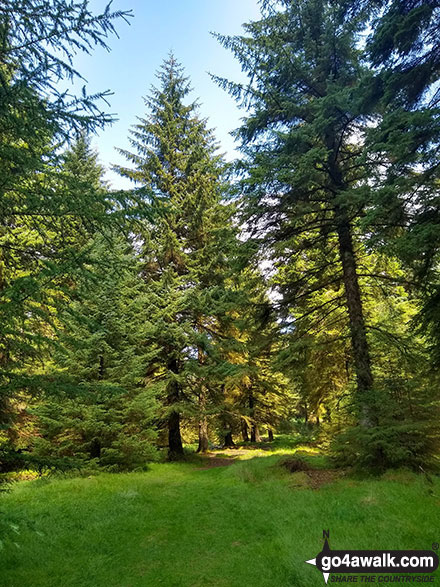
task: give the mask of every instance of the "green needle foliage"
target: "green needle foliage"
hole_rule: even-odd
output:
[[[105,191],[93,184],[85,191],[72,186],[74,179],[67,166],[64,171],[59,154],[61,143],[69,132],[93,130],[110,119],[95,102],[103,95],[87,96],[85,89],[79,98],[57,90],[57,83],[80,76],[71,65],[74,51],[89,50],[97,44],[105,47],[108,35],[114,32],[113,23],[115,18],[126,18],[128,14],[107,9],[100,15],[94,15],[86,2],[14,0],[0,5],[0,323],[0,448],[15,443],[11,431],[15,403],[42,386],[37,376],[52,338],[57,303],[66,295],[65,287],[74,277],[84,256],[83,243],[107,218],[110,202]]]
[[[76,283],[74,299],[58,317],[57,342],[58,350],[54,355],[54,364],[49,375],[56,381],[58,391],[48,393],[33,410],[39,432],[33,444],[33,454],[42,463],[70,466],[86,462],[119,469],[139,467],[156,457],[154,421],[157,409],[153,387],[145,387],[145,367],[155,350],[144,346],[145,319],[144,314],[145,301],[138,261],[132,247],[121,238],[109,234],[97,236],[93,241],[88,270]]]
[[[149,200],[154,218],[153,223],[146,223],[139,236],[143,260],[143,277],[146,283],[148,303],[144,311],[149,324],[145,345],[157,348],[157,353],[149,368],[151,382],[161,385],[163,410],[162,418],[168,429],[169,459],[182,457],[181,416],[197,418],[199,427],[199,451],[208,450],[208,416],[212,409],[213,386],[212,373],[222,369],[215,348],[219,338],[219,319],[224,319],[233,306],[234,294],[228,284],[239,244],[231,219],[233,207],[225,201],[224,166],[212,133],[198,114],[196,103],[185,104],[190,89],[181,67],[172,55],[158,72],[159,88],[153,88],[145,101],[149,117],[141,119],[131,132],[131,141],[134,152],[122,151],[133,168],[117,167],[118,171],[150,192]]]
[[[367,46],[371,60],[376,69],[376,97],[381,113],[378,123],[369,133],[369,148],[382,162],[382,170],[373,177],[376,187],[374,205],[367,218],[372,235],[401,258],[425,301],[417,323],[422,334],[428,333],[434,363],[438,365],[439,349],[438,330],[439,310],[439,204],[438,191],[439,183],[438,154],[440,142],[440,120],[439,97],[440,61],[438,47],[433,40],[437,37],[440,24],[438,2],[422,2],[415,0],[408,2],[390,2],[371,35]]]
[[[404,120],[411,128],[402,138],[403,117],[393,129],[394,143],[389,140],[393,114],[384,113],[385,92],[377,93],[379,76],[369,61],[369,53],[361,39],[371,21],[372,3],[363,7],[347,1],[303,0],[294,3],[287,0],[279,2],[262,2],[262,19],[245,25],[245,36],[229,37],[217,35],[222,44],[234,53],[249,78],[248,84],[237,84],[216,78],[247,110],[248,114],[237,134],[242,143],[243,160],[237,166],[242,176],[246,221],[257,228],[253,233],[265,246],[277,271],[275,278],[280,294],[286,330],[296,339],[307,340],[303,357],[310,364],[311,356],[305,350],[333,341],[350,340],[350,346],[338,343],[330,362],[342,379],[344,361],[350,388],[350,402],[359,442],[350,460],[382,468],[393,461],[392,453],[409,437],[408,426],[400,426],[401,420],[410,417],[409,410],[388,409],[397,431],[392,439],[386,434],[391,422],[381,416],[383,404],[395,405],[392,392],[383,383],[374,341],[375,317],[368,307],[371,293],[399,281],[392,263],[376,269],[371,240],[382,213],[390,230],[396,231],[397,221],[382,204],[386,197],[399,200],[399,182],[414,186],[413,173],[419,159],[412,149],[416,137],[417,115],[411,112]],[[315,382],[308,381],[305,404],[311,401],[317,412],[322,394]],[[409,441],[401,461],[433,449]],[[393,177],[392,185],[383,182],[384,172]],[[426,421],[429,411],[424,409],[422,418]],[[390,248],[391,261],[397,251]],[[351,367],[357,377],[352,382]],[[321,331],[327,331],[323,342]]]
[[[438,465],[440,404],[433,390],[438,384],[440,299],[439,110],[440,56],[433,39],[439,30],[439,2],[391,0],[261,0],[261,19],[245,25],[243,36],[217,38],[236,55],[248,79],[243,85],[216,78],[247,111],[237,135],[244,156],[234,165],[226,165],[207,121],[202,118],[182,67],[171,54],[163,64],[145,102],[146,113],[130,131],[130,149],[120,151],[128,163],[114,168],[133,183],[133,190],[110,191],[88,137],[113,118],[101,108],[108,93],[71,95],[60,88],[82,76],[73,66],[74,53],[106,46],[117,19],[127,20],[131,13],[106,9],[94,15],[87,0],[16,0],[0,3],[0,450],[2,471],[27,465],[35,467],[105,467],[113,471],[140,468],[166,451],[170,461],[184,457],[184,444],[198,443],[198,452],[207,452],[214,441],[233,447],[237,438],[258,443],[264,431],[272,442],[274,430],[303,429],[343,464],[372,468]]]
[[[127,21],[132,14],[128,11],[112,11],[110,2],[101,14],[95,14],[91,11],[88,0],[11,0],[0,5],[0,100],[2,116],[4,111],[13,116],[13,108],[26,105],[31,108],[30,113],[34,116],[41,115],[44,121],[50,122],[57,133],[63,134],[73,128],[79,131],[85,127],[92,128],[106,124],[113,118],[102,111],[96,102],[110,94],[106,91],[92,96],[87,95],[85,85],[80,97],[59,89],[61,80],[83,79],[73,65],[73,55],[79,52],[91,53],[96,46],[108,49],[107,39],[112,35],[116,35],[114,21],[120,19]],[[40,100],[37,106],[32,96],[38,96]]]

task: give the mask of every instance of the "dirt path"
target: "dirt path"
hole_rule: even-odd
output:
[[[292,473],[298,473],[302,476],[299,485],[303,486],[307,486],[314,490],[319,489],[323,486],[331,483],[344,476],[345,472],[341,470],[327,469],[314,469],[306,462],[296,459],[288,459],[280,463]],[[203,455],[198,455],[200,465],[196,470],[206,470],[218,467],[226,467],[234,464],[240,456],[255,456],[256,449],[239,448],[241,449],[220,449],[216,451],[209,452]]]
[[[229,466],[238,460],[238,457],[251,455],[256,451],[252,449],[222,449],[218,451],[209,452],[203,455],[199,455],[200,462],[202,466],[198,467],[198,470],[203,470],[212,468]]]

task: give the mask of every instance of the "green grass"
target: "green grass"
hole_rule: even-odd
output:
[[[0,510],[8,512],[20,528],[0,552],[0,587],[139,587],[154,586],[181,587],[236,586],[251,585],[255,587],[324,586],[322,575],[304,561],[314,557],[322,547],[322,529],[330,528],[332,548],[373,549],[431,549],[431,543],[440,541],[440,482],[437,478],[431,488],[423,477],[406,473],[392,474],[381,480],[358,480],[346,478],[316,490],[293,487],[290,474],[277,465],[288,448],[276,447],[276,452],[256,451],[257,456],[226,467],[199,470],[195,462],[176,464],[155,464],[146,473],[104,474],[87,478],[44,479],[17,483],[11,492],[0,497]]]

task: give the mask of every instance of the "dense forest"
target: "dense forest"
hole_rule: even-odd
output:
[[[93,135],[112,121],[105,107],[106,94],[69,94],[62,82],[82,77],[72,64],[75,53],[107,45],[118,27],[130,22],[131,13],[107,9],[95,15],[85,0],[10,0],[0,6],[0,471],[97,468],[116,471],[144,468],[150,461],[183,459],[188,444],[203,453],[214,447],[273,440],[276,433],[302,433],[326,450],[335,463],[374,471],[403,466],[426,470],[436,466],[440,452],[440,400],[438,396],[440,352],[440,153],[440,2],[433,0],[260,0],[261,18],[245,25],[242,36],[217,36],[219,43],[232,52],[247,75],[247,83],[211,76],[242,107],[243,125],[234,131],[242,156],[227,163],[208,121],[201,116],[196,95],[177,55],[166,55],[134,127],[128,130],[131,149],[121,150],[127,165],[113,168],[131,181],[132,189],[115,190],[105,180],[98,153],[91,146]]]

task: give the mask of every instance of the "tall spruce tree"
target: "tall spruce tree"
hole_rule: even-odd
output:
[[[356,381],[355,402],[359,424],[360,452],[368,453],[369,464],[386,464],[389,451],[380,437],[389,423],[381,422],[382,379],[374,383],[373,376],[381,371],[372,362],[372,332],[377,326],[370,310],[370,293],[382,283],[404,283],[392,263],[381,266],[369,259],[372,251],[383,243],[382,225],[395,235],[405,231],[405,223],[400,223],[402,208],[418,213],[407,196],[418,180],[414,174],[419,160],[416,145],[433,156],[429,141],[423,143],[417,133],[418,112],[402,116],[401,105],[405,103],[404,90],[394,101],[387,89],[397,82],[397,71],[388,79],[386,70],[381,75],[370,63],[371,49],[363,43],[376,3],[330,2],[325,0],[275,1],[262,2],[262,19],[245,25],[246,35],[241,37],[218,36],[223,45],[232,50],[249,76],[249,83],[241,85],[217,78],[248,110],[249,114],[237,134],[242,141],[243,159],[237,166],[243,175],[242,185],[247,206],[247,220],[269,251],[276,268],[286,328],[299,335],[323,326],[348,325]],[[412,63],[416,64],[417,43],[412,35]],[[404,441],[405,432],[401,426],[397,444]],[[411,131],[403,133],[405,120],[410,123]],[[403,3],[387,3],[391,15],[395,6]],[[427,21],[416,9],[419,24]],[[388,247],[387,254],[396,256],[396,248]]]
[[[423,333],[428,333],[435,363],[439,364],[440,348],[438,333],[440,277],[439,270],[440,235],[439,228],[440,208],[438,194],[439,180],[438,154],[440,143],[440,53],[437,40],[440,24],[440,4],[436,2],[408,1],[395,0],[386,4],[385,9],[372,30],[367,44],[368,54],[375,69],[375,98],[381,112],[381,118],[368,134],[369,149],[382,161],[382,170],[370,177],[375,186],[374,205],[367,216],[368,228],[374,238],[398,255],[412,275],[413,284],[424,297],[424,306],[416,322]]]
[[[30,375],[37,359],[41,361],[46,353],[57,299],[61,296],[60,287],[62,279],[76,270],[81,253],[76,245],[74,233],[80,225],[85,231],[91,226],[87,219],[89,205],[92,212],[91,222],[96,224],[98,207],[101,221],[108,217],[103,211],[109,206],[100,192],[101,206],[78,191],[72,197],[60,171],[59,146],[71,130],[95,129],[110,119],[100,108],[94,97],[70,95],[57,89],[61,80],[81,77],[70,62],[75,51],[90,51],[95,44],[106,47],[106,39],[114,30],[113,23],[115,18],[127,16],[122,12],[111,12],[108,7],[101,15],[93,15],[87,2],[13,0],[0,4],[0,300],[1,304],[0,353],[0,445],[8,444],[12,422],[14,396],[29,392],[35,386]]]
[[[210,386],[210,373],[219,368],[214,347],[218,335],[217,318],[226,315],[233,302],[227,279],[237,243],[236,235],[231,222],[231,206],[223,202],[224,186],[222,181],[223,165],[213,135],[199,115],[196,103],[184,103],[190,91],[188,81],[174,57],[170,56],[158,72],[159,88],[153,88],[145,101],[149,117],[140,119],[131,132],[131,143],[135,152],[121,151],[134,168],[116,167],[122,175],[131,179],[150,193],[149,201],[154,217],[152,223],[146,223],[140,237],[144,262],[143,274],[150,297],[150,304],[146,309],[145,319],[149,324],[149,335],[144,343],[157,345],[157,354],[150,366],[150,379],[162,382],[164,411],[168,434],[169,458],[174,459],[183,456],[181,429],[182,414],[199,419],[199,451],[208,450],[208,417],[212,407],[213,390]]]
[[[219,415],[219,426],[223,432],[225,443],[231,444],[233,434],[241,432],[244,441],[260,442],[263,426],[271,436],[282,418],[287,416],[287,405],[292,399],[291,395],[292,385],[280,369],[277,359],[280,348],[280,331],[275,310],[268,294],[268,286],[260,271],[254,268],[249,264],[241,273],[236,274],[237,295],[233,311],[233,320],[223,326],[223,336],[219,348],[230,367],[222,379],[223,389],[222,408]]]
[[[348,315],[357,380],[357,397],[360,418],[366,428],[378,421],[373,400],[373,378],[358,271],[357,226],[363,202],[360,197],[366,181],[365,171],[359,163],[363,148],[363,140],[357,140],[367,120],[362,90],[370,75],[362,63],[356,43],[365,23],[361,14],[351,18],[349,3],[308,0],[293,3],[287,0],[282,2],[263,2],[261,20],[245,25],[246,37],[219,37],[222,43],[233,51],[250,77],[250,84],[244,87],[219,79],[239,99],[243,99],[251,112],[237,134],[243,141],[244,160],[242,166],[246,174],[243,184],[246,193],[250,218],[256,218],[268,241],[275,244],[275,260],[284,259],[320,245],[324,259],[337,250],[332,267],[326,261],[321,269],[306,270],[300,284],[292,284],[291,296],[310,293],[332,282],[343,283],[344,302]],[[296,250],[292,248],[294,236]]]

